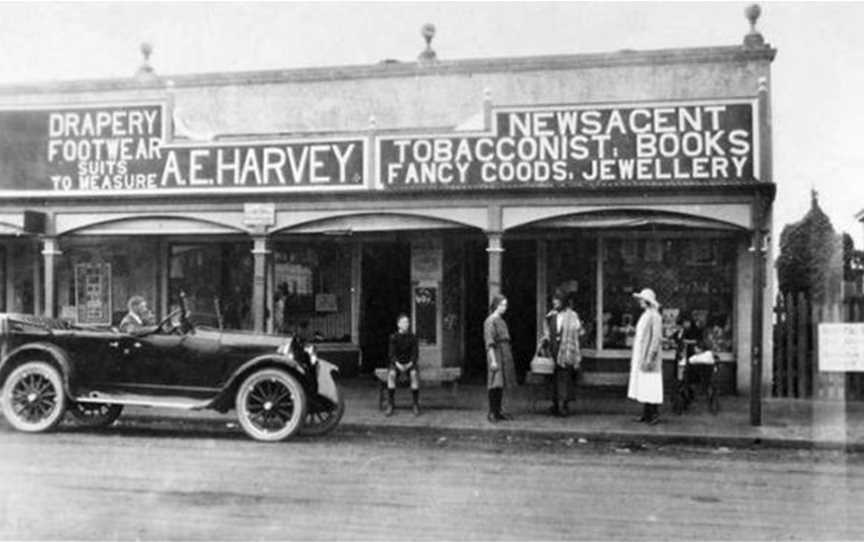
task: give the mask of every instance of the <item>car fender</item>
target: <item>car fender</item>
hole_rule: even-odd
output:
[[[277,367],[282,366],[301,376],[301,382],[306,388],[305,379],[307,373],[303,366],[294,360],[278,353],[260,355],[245,362],[230,375],[218,396],[209,405],[217,410],[221,410],[234,399],[234,392],[245,376],[258,367]]]
[[[59,366],[63,380],[66,394],[71,397],[72,395],[71,385],[74,375],[74,368],[68,355],[63,349],[51,343],[41,342],[34,342],[21,345],[17,347],[7,354],[0,362],[0,384],[4,383],[9,372],[11,372],[14,360],[22,354],[26,352],[37,352],[49,355]]]
[[[319,395],[328,399],[334,403],[338,403],[339,397],[339,390],[333,377],[333,372],[338,372],[339,368],[334,364],[318,358],[317,361],[317,391]]]

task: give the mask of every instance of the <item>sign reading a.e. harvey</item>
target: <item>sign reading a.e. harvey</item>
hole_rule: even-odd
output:
[[[251,192],[263,190],[326,190],[364,187],[365,138],[297,139],[231,142],[166,142],[166,111],[162,104],[122,105],[0,111],[0,195],[83,195],[161,193],[167,191],[230,191]]]
[[[755,107],[752,101],[739,100],[726,102],[607,106],[561,106],[495,109],[493,129],[488,133],[454,133],[424,136],[388,136],[377,139],[379,185],[386,189],[515,186],[573,186],[628,182],[632,183],[701,182],[709,180],[751,181],[759,178],[755,170]]]

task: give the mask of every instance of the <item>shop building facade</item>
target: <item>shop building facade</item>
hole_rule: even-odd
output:
[[[161,77],[143,68],[135,78],[0,87],[0,210],[3,311],[44,313],[88,324],[115,324],[131,295],[144,295],[159,316],[169,312],[183,290],[192,311],[216,326],[301,333],[349,372],[383,364],[387,337],[399,312],[411,313],[421,342],[421,364],[428,375],[448,368],[469,377],[484,372],[482,328],[490,296],[502,291],[511,301],[508,315],[518,367],[526,371],[553,291],[571,292],[588,330],[583,343],[585,384],[623,385],[637,312],[630,294],[646,286],[658,292],[668,330],[679,317],[689,316],[714,332],[726,391],[747,392],[770,374],[770,273],[770,228],[774,186],[771,175],[770,65],[776,52],[752,31],[741,46],[516,58],[439,61],[426,52],[418,62],[384,62],[378,65]]]

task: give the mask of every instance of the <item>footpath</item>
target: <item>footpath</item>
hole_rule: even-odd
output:
[[[763,425],[756,427],[749,424],[749,398],[745,396],[722,396],[720,413],[714,415],[709,412],[702,396],[682,415],[673,414],[668,402],[661,407],[661,423],[652,426],[632,421],[641,411],[639,405],[626,399],[623,391],[577,390],[577,398],[570,403],[571,415],[564,419],[544,413],[551,403],[536,396],[537,390],[522,386],[505,394],[504,410],[514,416],[514,420],[492,424],[486,420],[486,389],[481,385],[463,385],[454,393],[445,388],[432,387],[421,390],[422,415],[415,417],[412,412],[410,390],[399,388],[396,397],[396,412],[387,418],[379,407],[378,383],[368,376],[341,383],[346,402],[346,412],[340,428],[385,433],[421,432],[437,435],[458,434],[507,435],[543,439],[569,439],[585,441],[613,441],[736,447],[824,448],[860,452],[864,451],[864,403],[854,402],[776,399],[763,399]],[[188,423],[213,423],[231,427],[236,427],[235,413],[222,414],[206,411],[193,412],[129,407],[121,419],[140,421],[156,420],[184,420]]]

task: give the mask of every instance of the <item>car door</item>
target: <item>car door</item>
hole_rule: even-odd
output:
[[[122,349],[123,358],[127,364],[125,371],[127,378],[125,386],[138,392],[191,397],[211,395],[218,386],[219,380],[218,375],[222,370],[218,354],[219,350],[218,334],[199,332],[193,329],[183,334],[156,332],[138,337],[131,337]]]
[[[75,367],[73,384],[76,393],[97,390],[108,390],[124,379],[122,372],[123,363],[119,363],[121,335],[113,332],[108,332],[84,330],[77,330],[72,333],[54,341],[65,350],[70,357]]]

